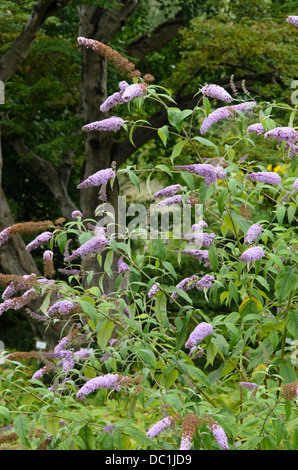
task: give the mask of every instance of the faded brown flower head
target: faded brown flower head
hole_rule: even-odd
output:
[[[137,77],[141,76],[141,72],[135,69],[135,64],[131,62],[127,59],[121,56],[117,51],[106,45],[96,40],[79,37],[78,42],[79,44],[84,46],[88,49],[90,48],[99,55],[106,58],[108,62],[113,63],[118,70],[129,78]]]
[[[47,220],[45,221],[32,222],[32,221],[20,223],[15,224],[8,228],[11,235],[18,234],[29,234],[36,233],[38,232],[47,230],[49,227],[53,225],[52,221]]]
[[[24,279],[22,275],[16,275],[4,274],[0,273],[0,284],[2,287],[6,287],[11,284],[17,285],[22,282],[23,284],[24,280]],[[29,282],[29,277],[28,280]]]
[[[251,220],[250,207],[244,203],[241,203],[240,209],[240,213],[242,216],[243,217],[247,220]]]
[[[200,420],[197,414],[193,413],[190,413],[183,418],[182,429],[182,436],[184,437],[188,437],[191,441],[194,435],[196,430],[200,423]]]
[[[284,384],[281,386],[283,391],[283,395],[285,399],[285,400],[290,401],[294,398],[297,398],[298,396],[298,381],[295,381],[295,382]]]

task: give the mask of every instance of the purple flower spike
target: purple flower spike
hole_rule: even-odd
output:
[[[288,22],[292,24],[297,27],[298,27],[298,16],[288,16],[286,20]]]
[[[206,289],[207,289],[211,288],[214,280],[215,280],[214,276],[210,275],[207,274],[196,283],[196,288],[201,291],[201,290]]]
[[[229,450],[229,446],[228,444],[227,437],[222,427],[216,423],[209,427],[210,428],[212,432],[214,437],[222,450]]]
[[[278,142],[286,141],[286,142],[294,144],[298,139],[298,135],[297,130],[296,132],[294,128],[288,127],[277,127],[265,133],[264,137],[273,139],[278,140]]]
[[[242,388],[245,388],[251,391],[256,390],[258,389],[258,385],[254,383],[250,382],[239,382],[239,386]]]
[[[94,174],[89,176],[87,179],[82,182],[77,186],[79,189],[88,187],[93,186],[100,186],[108,183],[108,181],[116,176],[115,172],[110,168],[106,168],[108,169],[100,170]]]
[[[190,450],[192,445],[192,440],[189,436],[185,435],[187,436],[182,436],[179,450]]]
[[[249,262],[251,262],[262,259],[265,255],[265,254],[262,248],[258,246],[254,247],[252,247],[247,249],[240,257],[240,261]]]
[[[130,271],[130,267],[124,262],[122,258],[120,258],[118,262],[118,273],[120,274],[124,272],[128,272]]]
[[[296,179],[295,180],[293,184],[293,188],[297,193],[298,191],[298,178]]]
[[[157,203],[156,206],[157,207],[170,206],[176,204],[182,205],[183,204],[182,195],[175,195]],[[188,198],[186,203],[189,207],[191,204],[191,200],[192,199]]]
[[[204,86],[203,86],[201,90],[202,94],[208,97],[213,98],[219,100],[230,102],[234,100],[233,99],[231,95],[222,87],[214,84],[208,84]]]
[[[112,116],[111,117],[100,121],[96,121],[83,126],[82,130],[89,132],[94,131],[117,131],[124,125],[124,121],[121,117]]]
[[[38,236],[30,243],[26,246],[26,250],[29,252],[38,247],[44,243],[49,241],[52,237],[52,233],[50,232],[44,232]]]
[[[76,210],[72,212],[71,216],[73,220],[77,219],[78,217],[82,217],[82,213],[78,210]]]
[[[256,102],[253,101],[241,103],[237,105],[229,106],[222,107],[217,109],[208,115],[204,120],[201,126],[200,131],[202,135],[213,125],[218,122],[222,120],[231,118],[239,112],[243,112],[244,114],[248,114],[251,112],[252,108],[256,106]]]
[[[185,342],[185,347],[189,348],[189,349],[193,348],[208,335],[212,334],[213,330],[213,326],[210,324],[205,322],[201,322],[193,331],[190,335],[186,343]]]
[[[248,125],[247,131],[250,133],[254,132],[258,135],[264,133],[264,128],[262,124],[260,123],[256,123],[249,126]]]
[[[263,229],[261,225],[256,223],[257,224],[253,224],[248,230],[246,234],[245,240],[246,241],[244,242],[249,244],[256,240],[261,234]]]
[[[148,438],[153,438],[155,437],[164,430],[172,426],[173,422],[173,418],[169,416],[167,416],[156,423],[148,430],[146,434]]]
[[[156,296],[157,291],[160,291],[160,285],[157,281],[156,283],[154,283],[152,287],[149,289],[148,296],[151,300],[152,299]]]
[[[281,182],[281,178],[277,173],[273,172],[258,172],[254,173],[251,173],[246,176],[249,180],[253,181],[257,181],[275,186],[279,185]]]
[[[77,393],[77,398],[81,400],[87,395],[98,389],[104,388],[107,389],[113,389],[117,391],[121,390],[121,382],[118,374],[105,374],[107,375],[97,377],[89,380]]]
[[[132,84],[125,88],[125,89],[122,95],[122,98],[124,102],[127,102],[133,99],[133,98],[142,96],[144,93],[144,88],[140,85],[142,84]]]
[[[182,186],[179,184],[175,184],[177,185],[172,185],[165,188],[157,192],[153,195],[154,198],[165,197],[174,196],[177,192],[182,190]]]

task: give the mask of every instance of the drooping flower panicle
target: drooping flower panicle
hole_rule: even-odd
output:
[[[152,438],[156,437],[159,434],[166,429],[172,426],[173,422],[174,422],[172,417],[168,416],[165,417],[153,425],[146,433],[147,437]]]
[[[263,248],[258,246],[253,247],[249,248],[245,251],[244,251],[240,257],[240,261],[249,262],[251,262],[262,259],[265,255]]]
[[[198,344],[201,341],[207,336],[212,334],[213,330],[213,326],[209,323],[205,322],[201,322],[192,332],[189,336],[188,340],[186,341],[185,346],[186,348],[191,349],[190,354],[191,354]]]
[[[47,231],[48,232],[44,232],[38,236],[30,243],[26,246],[26,250],[29,252],[37,248],[43,244],[44,243],[48,242],[52,237],[52,233]]]
[[[115,116],[111,116],[110,118],[104,119],[100,121],[95,121],[91,123],[87,124],[83,126],[82,130],[87,132],[98,131],[112,131],[116,132],[117,131],[124,125],[124,121],[122,118]]]
[[[298,28],[298,16],[288,16],[286,20],[288,22],[292,24]]]
[[[250,180],[251,181],[256,181],[268,184],[275,186],[279,185],[281,182],[281,177],[275,172],[271,172],[267,171],[269,172],[257,172],[246,175],[246,178]]]
[[[204,120],[200,128],[201,135],[203,134],[213,125],[220,121],[225,119],[229,119],[241,112],[245,114],[249,114],[252,110],[252,108],[256,106],[256,102],[250,101],[251,102],[246,102],[235,105],[222,107],[217,109],[209,114]]]
[[[250,244],[258,238],[262,233],[263,229],[261,225],[257,223],[252,225],[251,226],[246,233],[245,242],[245,243]]]
[[[212,98],[223,101],[229,102],[233,101],[233,99],[231,95],[222,87],[218,85],[212,84],[208,84],[204,86],[203,86],[201,90],[201,93],[206,96]]]

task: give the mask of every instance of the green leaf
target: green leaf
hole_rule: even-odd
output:
[[[225,201],[227,197],[228,193],[228,189],[226,188],[219,193],[219,194],[217,198],[217,203],[220,214],[222,214],[224,210],[224,207]]]
[[[258,314],[262,309],[262,304],[256,299],[252,297],[252,298],[245,299],[241,304],[239,308],[239,312],[241,316],[254,314]]]
[[[11,417],[9,409],[5,408],[7,407],[1,406],[0,407],[0,415],[5,416],[5,418],[9,421],[11,421]]]
[[[187,142],[186,140],[181,140],[183,141],[179,141],[173,148],[172,153],[170,157],[171,162],[173,163],[174,159],[180,155],[183,149]]]
[[[298,272],[297,267],[293,266],[286,266],[280,270],[276,278],[275,284],[276,298],[281,302],[288,297],[289,293],[297,286],[298,280]]]
[[[298,310],[290,310],[287,316],[286,323],[287,328],[292,335],[293,335],[295,339],[298,339]]]
[[[164,171],[169,174],[170,177],[172,177],[172,173],[169,168],[165,165],[161,164],[159,164],[155,166],[155,170],[156,168],[161,170]]]
[[[141,357],[146,365],[147,366],[151,369],[155,370],[156,366],[156,359],[154,354],[153,351],[152,351],[148,349],[142,349],[138,350],[138,352]]]
[[[80,299],[78,301],[81,306],[83,310],[93,321],[96,324],[99,317],[99,315],[96,309],[92,304],[92,303],[86,300]]]
[[[279,225],[281,225],[283,224],[283,220],[286,212],[286,207],[282,205],[283,206],[279,206],[276,211],[276,215]]]
[[[162,261],[163,266],[164,266],[169,273],[173,275],[172,276],[176,279],[177,279],[177,274],[174,267],[173,266],[170,262],[166,261]]]
[[[46,420],[46,427],[48,432],[52,435],[55,440],[57,436],[58,427],[59,429],[60,418],[54,417],[54,416],[52,417],[48,417]]]
[[[186,364],[185,363],[185,367],[187,371],[187,372],[194,381],[196,381],[201,384],[207,386],[205,387],[210,387],[210,383],[209,380],[205,374],[198,368],[197,367]]]
[[[111,268],[111,266],[113,262],[113,257],[114,253],[113,250],[109,250],[105,257],[104,268],[104,272],[111,276],[113,275]]]
[[[194,190],[194,180],[193,175],[187,172],[183,171],[181,172],[181,176],[184,180],[191,190]]]
[[[209,252],[209,258],[212,268],[213,272],[216,272],[218,268],[219,261],[218,257],[217,250],[214,244],[213,243],[210,245]]]
[[[158,134],[164,145],[166,147],[167,140],[169,136],[169,130],[167,125],[165,125],[158,129]]]
[[[283,382],[288,384],[289,383],[295,382],[297,380],[297,376],[295,370],[293,366],[287,363],[282,363],[279,368],[279,373],[283,380]]]
[[[171,125],[172,125],[180,132],[182,128],[183,122],[184,119],[188,116],[194,112],[190,109],[186,109],[182,111],[178,108],[173,107],[168,109],[168,119]]]
[[[139,192],[140,192],[140,185],[138,176],[136,175],[137,174],[131,171],[128,171],[128,175],[132,183],[138,188]]]
[[[98,344],[101,348],[104,352],[109,341],[110,340],[114,326],[114,322],[108,320],[102,322],[99,328],[99,330],[97,334],[97,338]]]
[[[202,145],[209,146],[213,147],[218,155],[219,155],[219,150],[217,145],[216,145],[211,141],[202,137],[197,136],[192,139],[195,140],[202,144]]]
[[[92,431],[90,427],[86,425],[80,429],[78,434],[84,443],[84,449],[87,450],[94,450],[95,448],[95,439]]]
[[[18,435],[20,439],[22,444],[26,447],[30,447],[31,449],[31,445],[28,438],[29,436],[29,423],[25,415],[23,414],[18,414],[14,420],[14,429],[15,431]]]

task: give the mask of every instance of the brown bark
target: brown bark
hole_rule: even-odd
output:
[[[133,58],[139,59],[141,60],[153,52],[159,50],[167,44],[178,34],[179,28],[184,25],[183,13],[180,9],[173,19],[166,21],[154,29],[150,35],[146,34],[141,35],[129,43],[125,48],[126,52]]]
[[[10,48],[6,54],[0,59],[0,80],[4,82],[8,81],[18,68],[26,56],[40,28],[47,18],[55,13],[59,9],[67,4],[69,2],[54,0],[38,0],[35,4],[30,18],[27,23],[22,32],[18,37],[14,44]]]
[[[40,157],[26,146],[23,139],[13,136],[11,142],[13,147],[22,160],[26,161],[35,175],[46,185],[54,197],[63,217],[71,221],[71,214],[76,208],[69,196],[67,191],[68,175],[68,171],[62,171],[59,173],[50,162]]]

